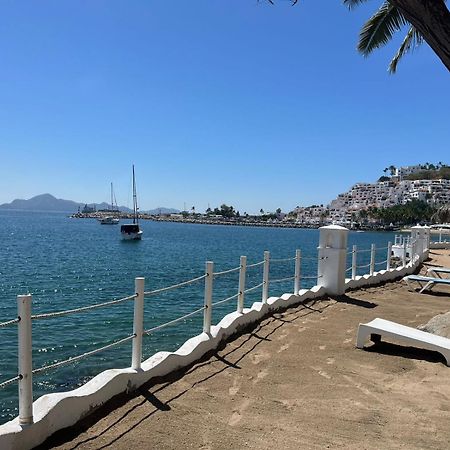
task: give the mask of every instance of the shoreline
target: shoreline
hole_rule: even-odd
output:
[[[140,220],[148,220],[156,222],[165,222],[191,224],[213,225],[236,226],[259,227],[275,228],[318,229],[325,225],[331,225],[329,224],[302,224],[290,222],[273,222],[246,220],[218,220],[190,218],[179,218],[163,217],[150,215],[140,214],[139,217]],[[69,218],[80,219],[99,219],[108,215],[107,214],[91,213],[76,213],[69,216]],[[373,228],[369,227],[362,227],[364,228],[350,229],[350,231],[371,232],[401,232],[404,230],[391,229],[387,229],[380,227]],[[133,218],[132,214],[121,214],[119,218],[122,219],[131,219]]]

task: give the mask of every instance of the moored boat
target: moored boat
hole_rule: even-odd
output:
[[[132,169],[133,177],[133,222],[130,224],[125,224],[121,225],[121,235],[124,240],[141,240],[143,232],[140,228],[139,223],[138,210],[136,188],[135,177],[134,164]]]

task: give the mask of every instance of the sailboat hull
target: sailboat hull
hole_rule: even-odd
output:
[[[122,232],[122,239],[125,240],[141,240],[143,232],[142,231],[142,230],[137,231],[139,232],[126,233]]]

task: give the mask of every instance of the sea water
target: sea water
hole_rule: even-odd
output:
[[[36,213],[3,210],[0,214],[0,323],[17,317],[17,294],[33,294],[33,314],[65,310],[124,297],[134,293],[134,277],[145,277],[146,291],[168,286],[203,275],[206,261],[214,261],[216,271],[238,267],[240,255],[246,255],[248,264],[260,262],[266,249],[274,259],[294,257],[296,248],[302,250],[302,276],[308,277],[317,275],[317,259],[319,230],[187,224],[163,222],[141,221],[143,240],[134,242],[121,241],[119,225],[102,225],[94,219],[72,219],[61,213]],[[63,317],[33,321],[33,367],[37,368],[85,353],[132,334],[133,324],[133,301]],[[131,341],[122,345],[61,368],[35,375],[33,381],[34,399],[46,393],[74,389],[105,369],[129,367],[131,362]],[[144,329],[148,329],[174,319],[203,306],[204,280],[194,284],[145,299]],[[188,339],[202,332],[202,314],[143,338],[143,359],[161,350],[174,351]],[[0,383],[17,375],[17,325],[0,328]],[[349,250],[354,243],[361,249],[369,249],[372,243],[384,248],[394,237],[392,233],[349,232]],[[0,389],[0,424],[17,415],[17,384]],[[214,280],[213,303],[237,293],[239,273],[235,272]],[[275,279],[294,276],[294,261],[271,263],[270,278]],[[217,324],[224,315],[236,309],[236,299],[213,308],[213,324]],[[269,296],[293,291],[293,280],[270,285]],[[262,282],[262,265],[248,270],[247,288]],[[245,308],[261,298],[261,288],[245,296]],[[358,265],[368,264],[370,252],[358,254]],[[304,279],[301,288],[307,288],[316,284],[316,280]],[[386,250],[379,250],[376,259],[378,263],[386,259]],[[367,267],[359,273],[368,273]]]

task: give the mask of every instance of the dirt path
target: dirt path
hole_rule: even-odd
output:
[[[435,294],[410,293],[402,283],[396,282],[379,287],[352,291],[340,300],[325,299],[309,303],[268,318],[250,333],[241,336],[206,361],[200,362],[185,373],[165,382],[143,388],[134,396],[117,399],[76,427],[57,434],[41,448],[80,449],[242,449],[313,449],[334,448],[367,449],[450,449],[450,369],[444,365],[442,357],[435,353],[384,343],[373,345],[365,351],[356,349],[354,345],[358,324],[380,316],[412,327],[427,322],[432,316],[450,310],[450,290],[437,288]],[[449,253],[433,251],[431,264],[450,266]]]

